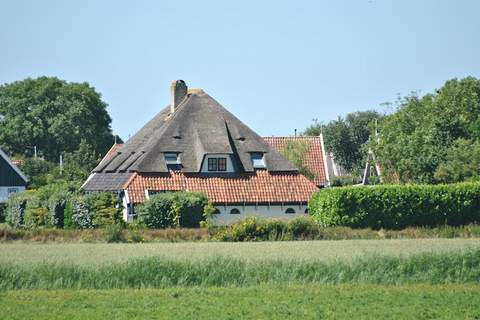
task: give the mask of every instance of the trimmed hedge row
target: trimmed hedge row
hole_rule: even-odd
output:
[[[154,195],[148,200],[138,207],[138,223],[149,228],[168,228],[172,227],[195,228],[199,227],[201,222],[207,218],[204,214],[205,208],[209,203],[206,194],[195,192],[168,192]]]
[[[324,189],[314,194],[309,203],[309,210],[314,219],[322,226],[347,226],[355,228],[398,229],[415,226],[431,226],[447,225],[456,226],[476,223],[480,223],[480,183],[461,183],[446,185],[391,185],[369,186],[358,186]]]

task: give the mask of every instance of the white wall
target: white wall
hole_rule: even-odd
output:
[[[231,158],[229,154],[207,154],[204,158],[202,166],[202,172],[211,172],[209,173],[218,172],[224,173],[226,172],[230,173],[234,172],[234,169],[233,164]],[[211,158],[226,158],[227,162],[227,166],[226,171],[208,171],[208,159]]]
[[[305,210],[307,209],[307,205],[271,205],[273,206],[264,205],[258,206],[250,205],[228,206],[217,205],[216,207],[221,213],[213,215],[213,222],[217,225],[227,225],[249,217],[254,216],[259,218],[283,220],[286,221],[299,216],[305,216]],[[293,208],[296,213],[294,214],[286,214],[285,211],[288,208]],[[236,208],[240,210],[240,214],[230,214],[231,209]]]
[[[6,187],[2,186],[1,188],[0,186],[0,203],[3,203],[7,201],[9,196],[13,194],[14,193],[10,193],[9,195],[9,189],[16,189],[18,193],[19,192],[25,191],[26,188],[24,186]]]

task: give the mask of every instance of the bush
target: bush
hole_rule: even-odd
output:
[[[93,211],[89,210],[89,206],[84,196],[79,196],[72,200],[72,214],[71,218],[73,227],[81,229],[90,229],[94,228],[93,219]]]
[[[36,196],[34,191],[28,191],[26,192],[17,193],[8,198],[6,212],[6,222],[11,226],[15,228],[25,228],[25,212],[27,208],[27,204],[29,200]]]
[[[104,230],[104,236],[107,243],[124,242],[123,233],[123,226],[116,224],[114,225],[108,225]]]
[[[213,239],[220,241],[268,241],[291,240],[317,239],[320,234],[320,226],[309,217],[298,217],[286,222],[279,220],[264,220],[253,217],[248,218],[228,226],[217,228],[214,232]]]
[[[457,226],[480,222],[480,183],[463,183],[448,185],[404,185],[348,187],[325,189],[314,194],[309,204],[309,211],[316,221],[323,226],[347,226],[356,228],[395,229],[405,228],[411,226],[430,226],[448,225]]]
[[[109,192],[95,192],[74,198],[70,207],[67,203],[66,207],[67,215],[67,225],[82,229],[88,229],[113,225],[121,225],[123,222],[121,214],[121,208],[117,202],[116,195]]]
[[[310,218],[306,217],[299,217],[289,221],[287,224],[287,232],[295,239],[301,240],[310,239],[315,239],[319,232],[319,225]]]
[[[207,205],[208,201],[205,195],[201,193],[191,192],[177,192],[173,193],[160,193],[153,196],[138,208],[138,222],[149,228],[187,227],[199,227],[201,221],[205,221],[204,209]]]
[[[27,207],[25,211],[25,227],[28,229],[35,229],[41,227],[53,227],[51,217],[47,208],[39,207],[37,203],[29,201],[27,204]]]

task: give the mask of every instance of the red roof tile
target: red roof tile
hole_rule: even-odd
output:
[[[318,186],[322,186],[327,184],[326,177],[326,167],[324,162],[321,139],[317,136],[313,137],[308,137],[301,136],[297,137],[264,137],[263,139],[268,143],[274,147],[281,153],[287,142],[305,142],[309,144],[309,147],[306,153],[303,163],[304,166],[315,175],[313,182]]]
[[[128,192],[130,201],[136,203],[142,202],[146,199],[145,190],[158,191],[175,191],[186,190],[206,193],[209,199],[215,203],[271,203],[308,202],[313,192],[318,190],[315,185],[302,175],[294,172],[284,173],[274,173],[263,170],[258,170],[254,173],[246,174],[239,174],[228,176],[212,176],[197,174],[188,174],[180,172],[171,172],[167,174],[143,174],[137,173],[126,183],[125,188]]]

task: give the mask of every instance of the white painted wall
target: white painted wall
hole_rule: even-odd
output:
[[[203,160],[202,169],[201,171],[206,173],[210,172],[211,173],[217,172],[224,173],[230,173],[234,172],[234,169],[233,164],[231,158],[229,154],[207,154]],[[208,171],[208,159],[211,158],[226,158],[227,160],[227,166],[226,171]]]
[[[11,189],[12,189],[18,190],[15,192],[20,192],[25,191],[26,188],[23,186],[19,186],[11,187],[3,186],[1,187],[0,188],[0,203],[3,203],[7,201],[9,196],[13,194],[14,193],[8,191]]]
[[[307,205],[274,205],[270,206],[264,205],[259,206],[249,205],[241,206],[243,205],[235,206],[227,206],[217,205],[216,207],[221,213],[213,215],[213,222],[217,225],[226,225],[231,224],[249,217],[254,216],[258,218],[283,220],[286,221],[301,216],[305,216],[305,210],[307,209]],[[229,214],[232,208],[238,208],[241,214]],[[285,212],[288,208],[292,208],[295,210],[295,214],[286,214]]]

